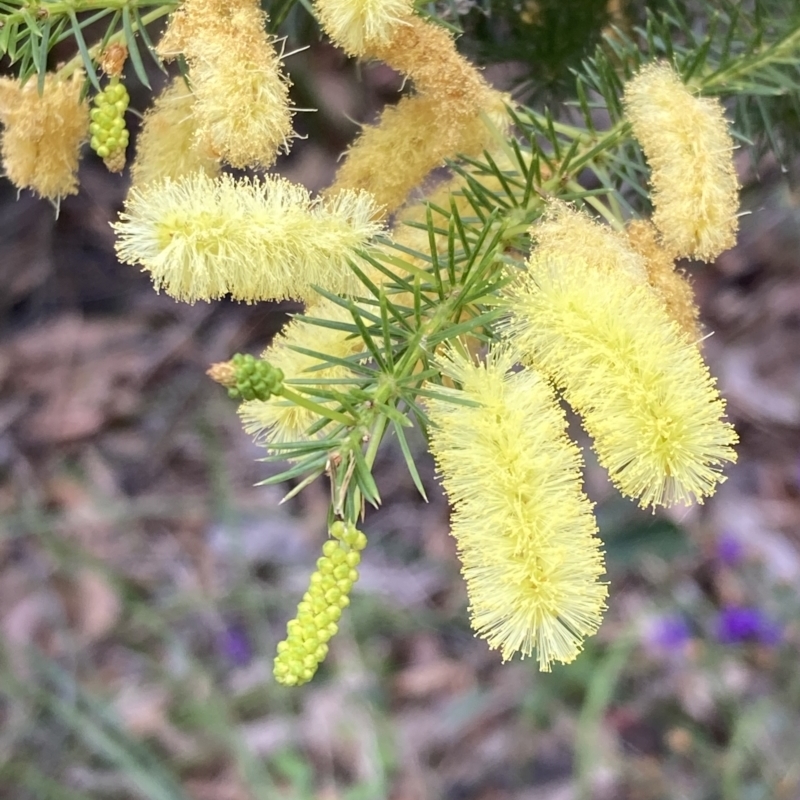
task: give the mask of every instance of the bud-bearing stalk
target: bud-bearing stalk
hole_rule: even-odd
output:
[[[128,145],[129,137],[124,117],[130,99],[126,87],[120,82],[118,77],[112,77],[105,90],[97,94],[94,99],[94,107],[90,113],[91,121],[89,130],[91,135],[90,146],[104,161],[110,171],[121,171],[125,162],[125,151]]]
[[[328,642],[338,631],[337,623],[343,610],[350,603],[349,594],[359,575],[357,568],[361,559],[360,552],[367,544],[366,536],[351,523],[335,522],[329,531],[334,538],[325,542],[322,549],[323,555],[317,560],[317,570],[310,576],[309,587],[298,606],[296,617],[287,623],[287,637],[278,644],[273,673],[277,681],[286,686],[296,686],[310,681],[328,651]]]

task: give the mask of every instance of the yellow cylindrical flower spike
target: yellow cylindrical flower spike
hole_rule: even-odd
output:
[[[692,341],[697,342],[701,339],[699,320],[699,310],[694,300],[694,292],[687,276],[683,271],[676,268],[674,260],[661,244],[655,226],[644,220],[635,220],[629,223],[626,231],[631,248],[644,258],[647,271],[648,281],[655,292],[664,302],[669,315]]]
[[[332,188],[367,188],[375,194],[388,215],[402,205],[411,190],[420,185],[432,170],[459,154],[470,156],[478,155],[493,142],[492,126],[504,132],[511,124],[506,109],[508,97],[492,89],[473,66],[457,52],[453,38],[448,32],[414,15],[403,17],[385,38],[365,40],[364,54],[384,61],[413,80],[417,94],[403,99],[396,107],[385,110],[377,126],[367,126],[350,149]],[[489,127],[483,122],[482,115],[491,123]]]
[[[220,163],[196,143],[197,126],[194,113],[195,97],[182,77],[178,76],[164,89],[144,118],[136,143],[136,156],[131,169],[134,184],[138,186],[167,178],[175,179],[199,170],[212,177],[219,173]]]
[[[293,136],[289,98],[289,81],[281,72],[278,54],[265,29],[266,17],[256,0],[186,0],[173,17],[170,27],[159,45],[159,53],[168,58],[183,52],[190,67],[190,79],[196,102],[194,111],[197,127],[197,140],[203,151],[238,168],[272,166],[280,149],[288,149],[288,141]]]
[[[70,80],[60,80],[53,76],[46,76],[43,94],[39,95],[36,79],[30,80],[23,86],[18,80],[0,77],[0,119],[5,127],[0,147],[4,172],[18,189],[30,188],[39,195],[55,203],[62,197],[77,193],[78,187],[77,173],[81,146],[88,138],[89,120],[88,103],[80,99],[83,75],[74,74]]]
[[[548,672],[553,661],[568,663],[578,655],[585,637],[594,633],[600,624],[608,589],[600,580],[605,568],[590,501],[582,491],[580,450],[566,437],[566,419],[548,382],[531,370],[511,373],[516,358],[504,347],[489,354],[486,365],[478,365],[451,351],[441,362],[444,372],[464,387],[454,394],[476,405],[468,406],[438,399],[429,403],[431,447],[445,489],[453,507],[452,526],[468,590],[473,628],[507,659],[518,652],[529,657],[535,649],[539,667]]]
[[[600,272],[624,272],[631,281],[645,284],[648,280],[647,267],[643,257],[631,248],[625,235],[617,232],[563,202],[553,201],[547,208],[545,216],[530,231],[536,243],[536,252],[539,258],[557,257],[568,253],[570,257],[589,262]]]
[[[669,317],[664,303],[647,283],[632,281],[625,272],[598,270],[592,262],[567,250],[558,257],[534,250],[529,262],[529,271],[508,290],[508,302],[512,317],[507,334],[522,351],[527,361],[548,376],[582,417],[600,461],[621,493],[639,500],[641,507],[689,503],[711,494],[722,480],[721,467],[736,458],[731,446],[738,440],[731,426],[723,420],[724,405],[697,348]]]
[[[233,299],[250,302],[268,299],[293,298],[310,301],[318,298],[314,284],[341,295],[356,291],[360,285],[347,260],[356,258],[356,251],[380,231],[379,212],[370,194],[345,191],[323,203],[312,199],[304,188],[270,175],[260,180],[236,179],[225,174],[215,180],[200,172],[173,181],[169,179],[132,188],[119,221],[113,226],[118,235],[116,250],[121,261],[149,270],[156,286],[178,299],[189,302],[219,298],[229,294]]]
[[[263,358],[282,371],[287,381],[298,379],[325,381],[350,377],[353,373],[341,364],[331,364],[321,369],[324,360],[293,349],[298,348],[344,359],[365,349],[360,337],[352,337],[348,332],[307,322],[307,318],[327,320],[336,323],[352,323],[352,316],[346,309],[328,300],[323,300],[306,309],[305,314],[296,316],[263,353]],[[241,404],[239,411],[245,430],[256,437],[256,442],[267,447],[274,442],[287,442],[303,440],[307,437],[306,431],[320,418],[314,413],[276,395],[265,401],[255,400]]]
[[[359,57],[367,55],[377,47],[387,44],[395,33],[399,25],[407,24],[413,8],[412,0],[316,0],[314,7],[323,28],[330,38],[350,55]]]
[[[359,576],[357,568],[361,559],[360,551],[367,545],[366,536],[351,523],[335,522],[330,529],[331,537],[323,546],[323,554],[317,562],[317,569],[311,576],[308,589],[298,607],[298,615],[287,623],[287,637],[278,644],[273,673],[277,682],[287,686],[301,685],[311,680],[328,652],[328,642],[338,631],[337,623],[343,610],[349,603],[349,593]]]
[[[653,220],[661,234],[664,246],[674,257],[691,257],[709,261],[734,245],[738,226],[738,181],[733,162],[733,143],[721,103],[716,99],[701,98],[693,95],[669,65],[659,63],[643,68],[625,87],[624,100],[627,114],[652,170],[651,180],[655,210]]]
[[[417,16],[410,16],[403,25],[398,25],[392,37],[372,50],[369,55],[383,61],[412,80],[418,93],[438,100],[442,107],[441,122],[463,116],[473,116],[480,110],[493,104],[487,97],[493,92],[475,67],[457,51],[453,36],[442,27],[428,22]],[[501,104],[499,116],[494,123],[506,128],[508,124]]]
[[[338,171],[333,190],[350,189],[366,189],[372,193],[388,214],[403,204],[411,190],[422,183],[431,171],[459,153],[466,155],[478,155],[491,141],[491,131],[483,124],[477,108],[470,116],[458,117],[453,125],[438,99],[421,94],[402,99],[395,107],[386,108],[376,126],[366,126],[347,154],[346,159]]]

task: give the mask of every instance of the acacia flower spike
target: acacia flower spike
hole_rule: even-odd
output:
[[[584,638],[594,633],[600,624],[608,588],[600,581],[604,566],[591,503],[582,491],[580,450],[566,437],[566,420],[549,383],[533,370],[510,373],[516,359],[510,348],[502,347],[490,353],[484,366],[450,349],[439,362],[441,369],[463,387],[448,393],[468,399],[475,405],[467,406],[437,399],[429,403],[431,446],[445,490],[453,507],[452,526],[468,591],[473,628],[493,648],[499,648],[504,660],[518,652],[529,657],[535,649],[539,667],[548,672],[553,661],[570,662],[579,654]]]
[[[233,299],[249,302],[271,299],[292,298],[309,301],[318,298],[314,285],[342,295],[356,291],[360,283],[347,262],[382,229],[376,204],[367,192],[344,191],[324,201],[312,200],[306,189],[276,176],[267,176],[261,179],[237,179],[225,174],[215,180],[200,171],[174,180],[167,179],[132,188],[118,222],[112,225],[118,235],[116,247],[120,260],[150,272],[157,289],[163,288],[171,297],[188,302],[216,299],[230,294]]]
[[[720,100],[694,96],[668,64],[656,63],[643,68],[625,87],[624,100],[626,112],[651,168],[652,197],[655,210],[653,221],[661,233],[663,244],[674,257],[694,257],[708,262],[734,245],[738,227],[739,183],[733,163],[733,142]]]
[[[394,35],[399,25],[408,24],[407,19],[412,14],[413,4],[410,0],[316,0],[314,7],[323,28],[333,41],[350,55],[361,57],[366,55],[377,47],[388,44]]]
[[[178,75],[158,97],[151,108],[145,115],[136,143],[136,154],[131,170],[134,185],[139,186],[169,177],[175,179],[196,171],[201,171],[214,178],[219,172],[219,161],[201,145],[197,143],[197,122],[194,115],[195,100],[194,95],[183,78]]]
[[[288,150],[288,142],[294,135],[292,128],[292,110],[289,103],[289,79],[281,72],[281,64],[272,39],[266,32],[266,16],[256,0],[186,0],[173,17],[157,49],[167,59],[183,53],[190,67],[189,76],[196,101],[193,111],[197,129],[197,143],[205,153],[211,154],[238,168],[253,166],[269,168],[281,150]]]
[[[65,81],[49,74],[45,79],[43,91],[39,96],[36,80],[29,81],[23,86],[19,80],[4,77],[0,79],[0,119],[4,126],[1,148],[3,169],[6,175],[18,189],[30,188],[39,195],[57,204],[62,197],[78,193],[77,174],[81,145],[87,140],[90,121],[88,103],[80,99],[84,75],[77,73]]]
[[[670,317],[664,304],[648,283],[632,282],[627,273],[597,270],[591,263],[566,251],[559,257],[533,249],[528,272],[506,291],[511,318],[504,334],[520,348],[525,360],[548,376],[583,419],[599,459],[622,494],[638,499],[642,507],[690,503],[712,494],[723,478],[721,466],[736,459],[732,446],[738,440],[730,424],[724,421],[724,405],[697,348]]]

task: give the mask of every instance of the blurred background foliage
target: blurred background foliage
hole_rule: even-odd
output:
[[[612,493],[596,463],[585,474],[607,548],[611,600],[607,621],[576,662],[541,675],[531,662],[502,663],[471,635],[447,514],[422,440],[412,441],[430,502],[422,503],[397,451],[386,447],[375,468],[384,503],[365,520],[371,541],[351,606],[317,679],[302,689],[283,690],[271,680],[271,656],[300,595],[325,532],[327,491],[320,481],[283,506],[282,487],[258,487],[273,468],[239,428],[233,404],[203,376],[207,365],[238,351],[258,352],[298,306],[287,303],[248,307],[226,302],[188,307],[154,294],[147,279],[115,262],[110,227],[126,191],[127,177],[110,176],[91,155],[83,163],[80,195],[65,200],[57,220],[49,206],[0,184],[0,785],[0,797],[24,800],[237,800],[264,799],[623,800],[799,798],[800,790],[800,681],[798,677],[800,554],[800,202],[791,144],[799,134],[796,95],[772,96],[783,164],[764,148],[752,159],[746,147],[736,159],[744,186],[741,243],[712,266],[690,269],[709,337],[704,349],[743,441],[728,481],[704,507],[647,515]],[[575,70],[594,52],[604,31],[625,33],[679,11],[690,21],[682,39],[704,32],[709,4],[667,2],[450,0],[421,8],[464,30],[461,48],[486,67],[486,76],[536,108],[573,99]],[[296,117],[302,140],[276,169],[316,190],[330,182],[337,158],[362,123],[400,96],[402,80],[382,65],[354,65],[323,41],[302,5],[277,3],[269,9],[290,53],[295,104],[319,112]],[[799,3],[771,0],[758,5],[788,21]],[[130,80],[134,109],[145,110],[150,93]],[[155,90],[164,78],[147,66]],[[51,62],[72,56],[56,48]]]

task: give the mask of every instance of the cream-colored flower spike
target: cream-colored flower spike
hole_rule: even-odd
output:
[[[663,299],[647,282],[633,282],[624,271],[600,271],[590,259],[566,251],[557,256],[534,249],[528,263],[529,271],[508,289],[508,304],[512,317],[506,333],[523,354],[524,360],[549,377],[580,416],[601,462],[622,494],[637,499],[642,507],[692,503],[712,494],[724,478],[721,467],[737,458],[732,446],[738,439],[732,427],[724,419],[725,407],[697,347],[670,317]]]
[[[733,142],[719,100],[694,96],[668,64],[658,63],[643,68],[625,87],[624,100],[627,114],[651,168],[652,197],[655,208],[653,220],[661,235],[663,245],[674,257],[691,257],[709,261],[735,244],[738,225],[739,185],[733,162]]]
[[[202,148],[197,142],[197,123],[194,115],[195,97],[182,77],[178,76],[164,89],[144,118],[136,144],[136,156],[131,169],[134,185],[141,186],[147,183],[168,178],[175,179],[199,170],[213,177],[219,173],[220,163]]]
[[[195,99],[194,114],[197,127],[197,142],[206,153],[239,168],[272,166],[279,151],[288,149],[288,142],[293,136],[288,80],[281,71],[281,64],[273,42],[266,32],[266,16],[256,0],[186,0],[170,21],[170,26],[158,46],[161,55],[168,59],[183,52],[190,67],[190,80]]]
[[[24,86],[16,79],[0,78],[0,119],[5,127],[2,138],[2,156],[3,168],[7,176],[18,189],[30,188],[42,197],[57,203],[61,197],[77,193],[78,189],[77,173],[81,146],[88,138],[89,120],[88,102],[80,99],[83,75],[75,74],[69,80],[60,80],[54,76],[46,76],[43,92],[39,94],[36,79],[31,79]]]
[[[234,300],[253,301],[288,298],[312,301],[320,299],[314,285],[342,295],[356,291],[360,285],[348,262],[382,229],[374,199],[365,192],[344,191],[322,202],[312,199],[306,189],[276,176],[250,180],[223,175],[216,179],[199,172],[174,180],[167,179],[131,189],[119,221],[113,226],[118,235],[116,247],[120,260],[149,271],[156,286],[182,301],[212,300],[229,294]]]
[[[566,437],[566,418],[548,381],[533,370],[512,371],[517,357],[504,345],[489,353],[485,365],[475,364],[468,357],[451,350],[439,361],[443,371],[462,386],[462,390],[439,390],[472,403],[468,406],[438,398],[430,402],[431,444],[444,487],[453,507],[452,524],[468,592],[473,629],[506,659],[519,652],[525,658],[535,651],[540,670],[549,671],[553,661],[568,663],[579,654],[585,638],[599,629],[608,589],[600,579],[605,568],[591,503],[582,490],[581,457],[578,447]]]
[[[315,9],[324,29],[334,42],[352,56],[364,56],[377,47],[387,44],[395,33],[398,26],[405,24],[413,9],[413,3],[408,0],[316,0]]]
[[[308,308],[304,314],[295,316],[264,352],[262,358],[283,372],[285,380],[303,379],[322,382],[352,377],[352,371],[338,363],[325,364],[322,359],[296,349],[329,355],[339,359],[344,359],[363,350],[364,344],[360,338],[351,336],[347,330],[313,324],[309,319],[320,319],[340,324],[352,323],[352,316],[347,309],[325,298]],[[256,443],[268,448],[273,443],[298,441],[308,438],[306,432],[319,419],[318,415],[279,396],[273,396],[266,400],[253,400],[242,403],[238,411],[245,431],[254,436]]]

